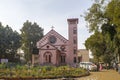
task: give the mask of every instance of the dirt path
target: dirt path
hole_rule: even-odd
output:
[[[91,75],[86,77],[82,77],[78,79],[75,80],[120,80],[120,74],[117,74],[119,73],[114,70],[104,70],[100,72],[91,72]]]

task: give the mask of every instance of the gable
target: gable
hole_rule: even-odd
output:
[[[42,48],[39,49],[44,49],[45,51],[45,49],[49,50],[47,49],[51,50],[58,49],[56,47],[48,43],[46,44],[40,47]]]
[[[50,43],[50,37],[53,36],[56,38],[56,42],[53,44],[51,45],[58,45],[67,44],[68,40],[62,36],[54,30],[53,29],[47,33],[41,40],[37,42],[37,47],[39,48],[44,45],[48,43]]]

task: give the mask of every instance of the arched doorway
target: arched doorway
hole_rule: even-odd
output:
[[[51,59],[52,55],[51,52],[45,52],[44,55],[44,62],[47,63],[51,63]]]

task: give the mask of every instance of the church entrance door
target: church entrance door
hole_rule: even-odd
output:
[[[50,52],[46,52],[44,55],[45,64],[46,63],[51,63],[51,59],[52,55]]]

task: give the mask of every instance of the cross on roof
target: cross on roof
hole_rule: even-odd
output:
[[[53,29],[55,27],[53,26],[50,28]]]

